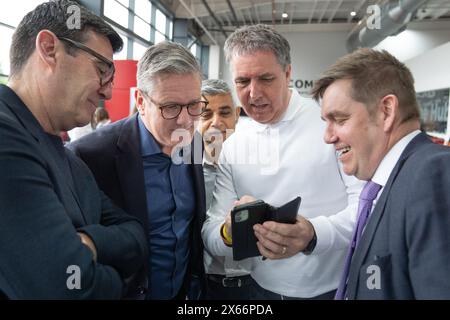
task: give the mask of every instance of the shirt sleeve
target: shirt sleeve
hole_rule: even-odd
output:
[[[340,173],[342,181],[345,186],[347,195],[347,206],[342,210],[331,216],[320,216],[310,220],[315,230],[317,238],[317,244],[312,254],[321,254],[330,250],[338,250],[348,248],[356,221],[357,212],[358,208],[359,196],[365,182],[357,179],[353,176],[349,176],[344,173],[341,164],[338,163]]]
[[[210,207],[207,213],[207,217],[202,229],[202,237],[205,247],[212,255],[232,257],[232,248],[228,247],[224,244],[220,234],[220,229],[226,218],[233,206],[234,202],[238,200],[238,197],[233,185],[232,170],[231,165],[227,162],[226,151],[224,147],[219,158],[219,162],[212,202]]]

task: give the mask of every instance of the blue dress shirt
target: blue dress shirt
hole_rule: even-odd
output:
[[[176,165],[172,162],[171,158],[164,154],[152,135],[146,128],[139,117],[139,125],[146,192],[148,221],[149,221],[150,257],[149,271],[150,289],[147,299],[171,299],[178,295],[183,283],[189,261],[190,245],[190,233],[195,207],[195,197],[191,167],[187,164]]]

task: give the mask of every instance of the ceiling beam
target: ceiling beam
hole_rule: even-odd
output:
[[[284,24],[284,19],[282,15],[282,14],[287,11],[285,11],[286,7],[286,1],[283,1],[283,5],[281,15],[281,24]]]
[[[253,20],[251,7],[249,7],[248,9],[247,7],[249,19],[252,25],[253,23],[254,25],[254,21]]]
[[[312,19],[314,15],[315,11],[316,10],[318,1],[316,0],[314,0],[314,5],[309,18],[308,20],[308,24],[311,24]]]
[[[219,21],[214,13],[209,6],[206,0],[202,0],[203,5],[204,5],[207,10],[209,14],[214,20],[221,31],[225,38],[226,39],[228,37],[222,26],[222,25]]]
[[[191,16],[191,17],[195,19],[195,20],[199,25],[205,32],[215,45],[219,45],[218,44],[216,40],[211,34],[208,30],[203,24],[200,20],[190,9],[183,0],[179,0],[180,2],[186,10]]]
[[[229,12],[228,14],[227,12],[225,15],[227,22],[228,26],[232,26],[233,24],[231,21],[230,16]]]
[[[255,16],[256,18],[258,23],[262,22],[261,21],[259,13],[258,6],[257,6],[253,4],[252,3],[253,10],[254,8]]]
[[[233,21],[236,28],[240,27],[239,26],[238,20],[236,14],[236,13],[233,6],[230,1],[231,0],[226,0],[227,3],[231,13],[234,21]]]
[[[341,6],[343,2],[343,0],[340,0],[335,8],[335,9],[330,16],[328,20],[328,23],[331,23],[334,18],[335,17],[338,10]]]
[[[272,24],[274,27],[276,19],[275,17],[276,11],[275,0],[270,1],[272,2]]]
[[[294,16],[296,4],[294,3],[292,3],[291,6],[290,15],[290,19],[289,24],[292,24]]]
[[[318,23],[321,23],[324,16],[328,8],[330,1],[331,0],[327,0],[326,4],[319,19]]]

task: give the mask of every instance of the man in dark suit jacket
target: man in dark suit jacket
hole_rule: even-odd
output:
[[[351,263],[344,273],[336,299],[450,299],[450,279],[448,275],[450,263],[450,148],[434,144],[420,130],[419,111],[415,96],[413,77],[407,67],[385,51],[380,52],[369,49],[361,49],[338,60],[316,83],[313,93],[317,99],[322,98],[322,116],[328,124],[324,140],[335,145],[345,172],[368,182],[366,186],[376,186],[372,194],[374,208],[366,210],[370,217],[364,227],[362,213],[358,219],[360,226],[355,233],[355,244],[349,251],[348,259]]]
[[[129,297],[138,298],[143,296],[148,286],[147,299],[183,299],[192,283],[192,278],[203,279],[203,248],[200,232],[205,216],[205,196],[202,166],[202,142],[200,136],[193,140],[194,122],[201,114],[206,106],[200,97],[201,77],[198,63],[188,50],[175,43],[165,42],[150,47],[138,65],[138,80],[137,105],[139,114],[102,128],[68,145],[91,169],[100,187],[119,206],[142,221],[146,229],[150,251],[150,258],[136,286],[138,290],[129,293]]]
[[[64,148],[58,132],[88,123],[94,111],[94,102],[111,97],[110,85],[114,73],[112,59],[113,51],[117,51],[123,45],[120,36],[101,19],[79,6],[83,18],[81,29],[69,30],[64,17],[69,19],[68,8],[77,3],[66,1],[55,1],[40,5],[23,19],[13,36],[11,54],[11,75],[7,86],[0,85],[0,291],[10,299],[119,299],[126,288],[125,283],[140,267],[146,259],[147,247],[142,226],[138,220],[117,207],[98,188],[94,178],[86,165],[71,152]],[[102,74],[98,70],[99,66],[90,59],[91,55],[98,59],[98,64],[110,68]]]

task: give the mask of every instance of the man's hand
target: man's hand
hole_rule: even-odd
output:
[[[81,242],[89,248],[93,254],[93,261],[96,262],[97,260],[97,251],[95,245],[92,240],[89,236],[83,233],[77,233],[80,237],[81,238]]]
[[[288,258],[304,250],[312,239],[314,235],[314,229],[311,223],[306,219],[302,217],[298,217],[295,224],[285,224],[272,221],[265,222],[263,225],[257,224],[254,227],[255,234],[258,239],[257,245],[260,252],[263,256],[272,259],[281,259]]]
[[[240,200],[234,202],[234,207],[247,203],[252,202],[257,200],[254,197],[246,195],[247,196],[243,196]],[[229,212],[224,222],[227,233],[232,237],[231,217],[231,212]]]

